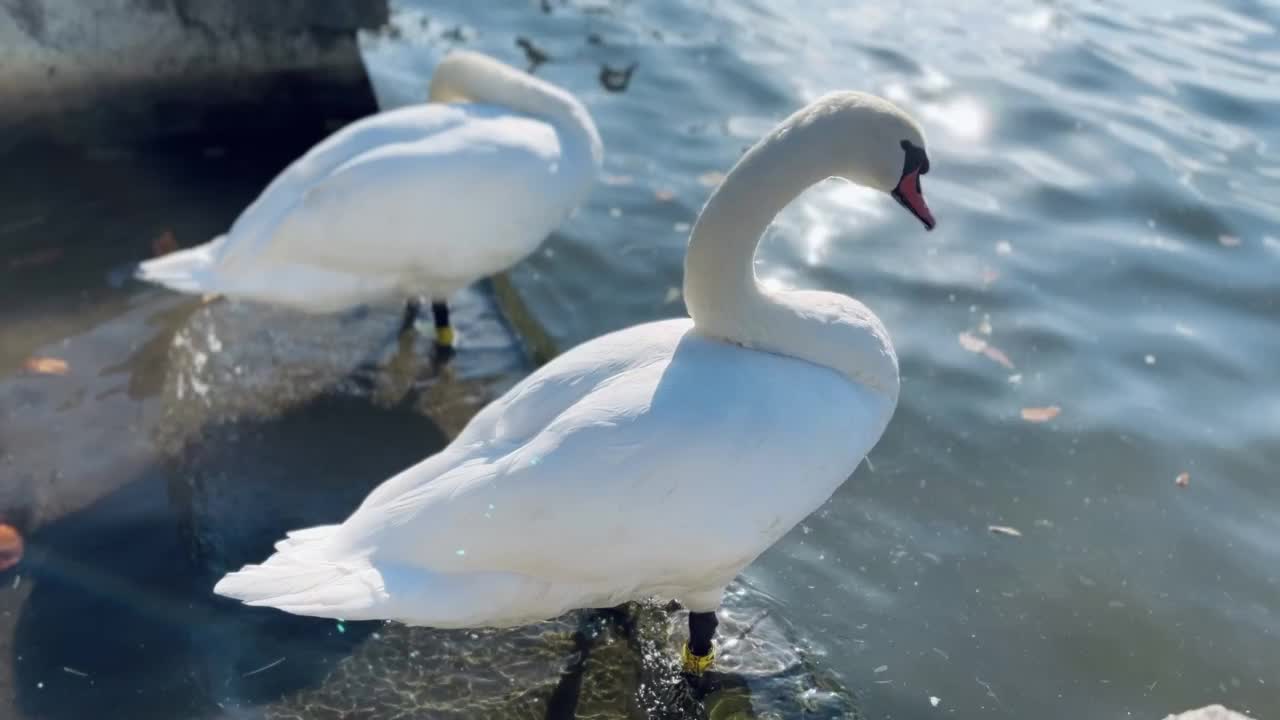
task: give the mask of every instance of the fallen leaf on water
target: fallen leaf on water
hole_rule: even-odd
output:
[[[21,561],[24,550],[24,542],[21,534],[12,526],[5,524],[0,524],[0,571],[7,570],[15,566]]]
[[[179,249],[175,236],[171,230],[165,230],[151,242],[153,257],[159,257],[173,252]]]
[[[987,529],[994,534],[1012,537],[1021,537],[1022,535],[1021,531],[1015,528],[1009,526],[991,525]]]
[[[1008,369],[1013,369],[1015,366],[1003,351],[996,347],[991,345],[985,340],[968,332],[963,332],[958,335],[958,341],[962,348],[970,352],[982,354],[993,361]]]
[[[1001,365],[1007,369],[1014,369],[1014,365],[1005,354],[1004,352],[993,346],[989,345],[982,351],[985,356]]]
[[[698,176],[699,183],[707,187],[717,187],[725,178],[725,174],[717,171],[709,171]]]
[[[1046,422],[1058,416],[1062,410],[1057,406],[1048,406],[1046,407],[1030,407],[1021,409],[1021,416],[1024,421],[1038,423]]]
[[[1223,234],[1218,236],[1218,242],[1224,247],[1232,248],[1241,246],[1241,242],[1240,238],[1233,235]]]
[[[69,369],[67,362],[61,359],[52,357],[31,357],[26,360],[25,365],[26,369],[39,374],[56,375],[66,375]]]
[[[672,190],[665,188],[655,190],[655,199],[661,202],[670,202],[675,198],[675,194]]]
[[[1178,474],[1175,479],[1175,484],[1179,487],[1188,487],[1190,480],[1190,474],[1184,471]]]

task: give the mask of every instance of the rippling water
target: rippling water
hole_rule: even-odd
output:
[[[782,285],[838,289],[860,297],[886,322],[901,358],[904,381],[899,413],[870,459],[822,510],[749,569],[749,580],[776,596],[827,663],[864,694],[869,717],[923,717],[945,711],[960,717],[1163,717],[1164,713],[1219,700],[1263,716],[1280,711],[1280,512],[1273,469],[1280,463],[1276,312],[1280,291],[1280,129],[1280,6],[1265,2],[1103,2],[1003,0],[976,4],[805,2],[549,2],[531,5],[414,0],[401,9],[399,37],[368,44],[381,92],[393,104],[417,97],[439,51],[460,42],[518,61],[520,36],[551,57],[537,72],[579,93],[596,117],[607,145],[606,178],[586,206],[515,278],[543,320],[565,346],[628,324],[682,313],[681,266],[688,228],[715,180],[759,134],[804,102],[837,87],[870,90],[902,103],[925,124],[934,168],[924,183],[940,229],[927,235],[888,199],[834,182],[811,190],[777,218],[759,255],[759,275]],[[602,63],[618,68],[639,64],[626,92],[608,92],[597,80]],[[1048,423],[1023,420],[1023,408],[1059,408]],[[1015,527],[1021,537],[993,534],[988,525]]]
[[[848,291],[882,316],[900,353],[904,381],[899,412],[868,463],[822,509],[749,568],[726,620],[729,666],[770,669],[732,692],[762,708],[814,707],[832,717],[856,689],[868,718],[1147,718],[1219,701],[1265,719],[1280,713],[1280,496],[1274,486],[1280,459],[1280,333],[1273,328],[1280,296],[1280,6],[1273,2],[1075,2],[899,3],[550,0],[522,3],[402,0],[394,31],[366,39],[365,51],[384,105],[421,99],[436,59],[459,43],[514,61],[546,55],[536,72],[570,88],[591,107],[607,143],[606,177],[582,209],[513,279],[562,348],[630,323],[682,314],[681,269],[688,230],[707,194],[744,148],[799,105],[833,88],[867,89],[899,101],[925,124],[933,168],[923,185],[941,225],[929,234],[887,198],[834,182],[812,189],[777,218],[759,256],[758,273],[773,284]],[[122,280],[163,228],[185,245],[212,236],[298,148],[129,150],[27,145],[2,139],[0,162],[0,521],[30,529],[24,565],[0,577],[0,715],[71,720],[112,708],[133,717],[342,717],[346,707],[470,718],[500,707],[540,718],[578,650],[574,618],[502,635],[339,627],[213,603],[207,577],[190,575],[193,536],[206,573],[266,546],[234,528],[342,512],[373,483],[445,441],[515,363],[504,334],[473,331],[462,359],[480,378],[427,386],[429,418],[410,403],[328,391],[363,359],[386,360],[397,307],[309,321],[240,306],[199,306]],[[648,609],[645,662],[610,629],[579,675],[578,717],[609,717],[648,700],[667,648],[663,615]],[[613,92],[600,76],[635,64],[629,86]],[[41,374],[20,369],[30,356],[58,359]],[[414,367],[397,351],[382,382]]]

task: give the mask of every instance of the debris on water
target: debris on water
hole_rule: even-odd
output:
[[[630,185],[634,182],[634,178],[629,175],[622,175],[606,174],[601,176],[601,180],[605,185],[614,186],[626,186]]]
[[[725,178],[725,174],[717,171],[710,171],[700,174],[696,180],[705,187],[717,187]]]
[[[1175,484],[1179,487],[1189,487],[1190,477],[1190,473],[1185,471],[1178,474],[1175,479]]]
[[[344,622],[341,618],[336,621],[336,628],[339,633],[345,633],[346,630]]]
[[[14,577],[11,587],[13,590],[17,590],[21,583],[21,575],[17,573]]]
[[[982,271],[982,283],[984,287],[989,286],[995,282],[999,278],[1000,274],[997,270],[989,267],[984,267]]]
[[[65,673],[79,677],[85,678],[89,677],[88,673],[79,670],[68,666],[62,666],[61,670]]]
[[[241,678],[247,678],[262,673],[279,665],[285,661],[286,657],[283,656],[261,667],[243,674]]]
[[[1022,537],[1022,532],[1016,528],[1009,526],[993,525],[989,525],[988,530],[994,534],[1012,537]]]
[[[942,650],[936,647],[931,649],[934,652],[944,659],[944,660],[949,661],[950,659],[948,654]]]
[[[159,257],[173,252],[180,249],[172,230],[166,229],[158,236],[151,241],[151,248],[153,257]]]
[[[620,69],[615,69],[606,64],[602,64],[599,79],[601,85],[610,92],[622,92],[626,90],[630,83],[633,74],[639,64],[634,62],[624,68]]]
[[[8,570],[21,562],[24,552],[25,543],[21,534],[17,529],[7,524],[0,524],[0,571]],[[18,588],[19,578],[15,577],[13,588]]]
[[[999,241],[996,245],[996,252],[1000,255],[1010,255],[1012,252],[1012,245],[1007,241]]]
[[[872,671],[877,674],[885,672],[889,669],[887,665],[880,665]]]
[[[1007,380],[1010,384],[1017,385],[1021,384],[1023,377],[1021,373],[1010,374]]]
[[[1036,423],[1042,423],[1052,420],[1060,414],[1061,410],[1060,406],[1052,405],[1053,406],[1023,408],[1021,411],[1021,416],[1024,421]]]
[[[993,331],[993,327],[990,321],[989,315],[984,313],[982,320],[981,320],[977,329],[980,334],[988,336],[992,335]]]
[[[1241,239],[1237,236],[1226,234],[1222,234],[1218,236],[1218,243],[1224,247],[1231,248],[1239,247],[1241,244]]]
[[[678,288],[673,286],[668,288],[664,297],[664,304],[668,304],[673,303],[681,297],[681,290]]]
[[[930,695],[929,700],[931,707],[938,707],[940,703],[940,698]]]
[[[983,355],[1007,369],[1013,369],[1014,365],[1005,353],[982,338],[967,332],[961,332],[958,336],[958,341],[962,348],[970,352]]]
[[[654,191],[655,199],[660,202],[671,202],[675,197],[675,192],[667,188],[660,188]]]
[[[531,73],[535,72],[538,67],[551,59],[548,53],[539,48],[529,39],[520,35],[515,41],[515,45],[523,51],[529,64],[527,70]]]
[[[67,362],[61,359],[53,357],[30,357],[25,361],[24,366],[27,370],[38,374],[55,375],[66,375],[69,370],[69,366]]]
[[[1144,363],[1149,366],[1156,364],[1156,357],[1151,354],[1146,354],[1144,357]]]

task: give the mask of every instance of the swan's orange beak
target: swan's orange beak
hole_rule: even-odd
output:
[[[923,197],[920,181],[920,173],[918,169],[903,175],[898,185],[891,193],[893,197],[923,223],[927,230],[932,230],[936,226],[936,222]]]

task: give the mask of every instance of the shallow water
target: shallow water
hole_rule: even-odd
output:
[[[783,601],[788,616],[865,700],[868,717],[924,717],[943,710],[960,717],[1152,717],[1217,700],[1265,716],[1280,712],[1280,513],[1274,468],[1280,459],[1276,319],[1280,297],[1280,39],[1280,10],[1274,3],[1001,1],[979,4],[806,2],[662,2],[556,3],[543,15],[522,8],[473,10],[464,2],[412,2],[431,19],[425,31],[407,14],[398,47],[417,42],[441,49],[457,27],[470,45],[516,58],[515,37],[524,35],[553,59],[537,71],[573,89],[588,103],[606,140],[608,179],[558,237],[514,275],[538,315],[565,346],[630,323],[679,314],[682,254],[688,228],[714,180],[771,124],[822,92],[839,88],[869,89],[903,103],[926,126],[933,168],[923,186],[941,225],[927,235],[889,199],[834,183],[814,189],[789,207],[767,235],[757,272],[781,284],[846,291],[863,299],[886,323],[902,361],[903,397],[895,419],[871,458],[823,509],[750,568],[747,577]],[[371,52],[393,102],[419,92],[427,67]],[[610,93],[597,82],[599,67],[639,64],[625,93]],[[1047,424],[1023,421],[1021,409],[1053,406],[1061,413]],[[1016,527],[1021,538],[992,534],[988,525]]]
[[[458,41],[518,61],[520,36],[551,57],[537,72],[567,86],[588,103],[607,142],[606,178],[577,215],[513,280],[562,347],[634,322],[681,314],[681,262],[688,229],[716,176],[777,119],[824,91],[847,86],[897,99],[925,123],[933,168],[923,185],[941,226],[928,235],[888,199],[831,182],[790,206],[770,231],[757,270],[772,282],[855,293],[885,320],[903,364],[903,398],[892,425],[867,462],[827,505],[750,568],[744,577],[810,661],[860,695],[866,717],[1157,717],[1217,701],[1265,718],[1280,711],[1280,509],[1275,488],[1279,334],[1271,326],[1280,294],[1280,129],[1280,9],[1269,3],[996,2],[962,8],[929,4],[607,2],[506,4],[414,1],[401,9],[397,37],[367,44],[381,99],[393,105],[421,94],[435,57]],[[0,506],[33,508],[32,572],[5,591],[0,693],[26,717],[76,718],[92,707],[128,707],[132,717],[174,717],[232,699],[270,707],[284,691],[301,693],[275,716],[331,699],[318,679],[335,662],[337,681],[363,687],[371,658],[398,658],[399,636],[351,650],[358,641],[327,626],[299,646],[291,624],[255,648],[196,653],[243,616],[201,601],[200,581],[171,575],[182,554],[171,539],[191,529],[165,507],[164,487],[201,456],[169,447],[176,377],[199,355],[172,349],[175,335],[236,318],[121,281],[119,268],[149,254],[148,240],[167,227],[185,243],[217,232],[288,150],[253,163],[197,151],[197,160],[100,155],[68,185],[33,186],[58,157],[6,150],[0,300],[0,465],[9,477]],[[443,421],[339,397],[269,417],[209,427],[209,447],[232,448],[198,472],[223,471],[279,451],[286,468],[356,472],[350,494],[440,441]],[[541,693],[561,660],[567,629],[544,627],[547,650],[513,676]],[[346,421],[381,439],[355,451],[313,454],[302,441],[320,425],[337,446]],[[316,362],[316,346],[260,340],[233,357]],[[395,318],[391,307],[345,326],[366,348]],[[71,365],[67,376],[34,376],[21,368],[27,356],[59,356]],[[625,92],[604,89],[599,73],[639,63]],[[337,355],[305,382],[331,381],[362,358]],[[266,667],[280,648],[314,657],[314,668]],[[183,663],[232,654],[241,665],[210,669]],[[1023,420],[1024,407],[1061,410],[1044,424]],[[592,717],[609,715],[608,693],[592,699]],[[102,633],[94,645],[71,638],[68,630]],[[989,532],[990,525],[1018,528],[1018,538]],[[467,640],[430,638],[458,651]]]

